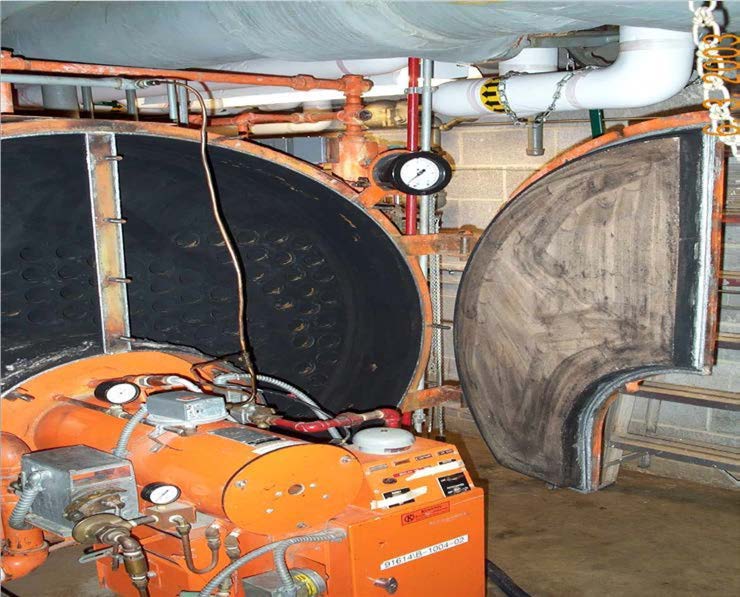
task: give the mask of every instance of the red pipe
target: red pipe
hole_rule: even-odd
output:
[[[420,58],[409,58],[408,62],[409,80],[408,84],[409,90],[407,97],[407,149],[410,151],[417,151],[419,147],[419,94],[415,91],[419,84],[420,68]],[[405,226],[405,234],[413,235],[417,233],[417,200],[415,196],[407,194],[406,199],[405,215],[406,219]]]
[[[341,413],[332,419],[326,420],[304,421],[293,421],[281,418],[270,419],[269,424],[273,426],[281,427],[304,433],[317,433],[326,431],[331,428],[342,427],[350,427],[357,426],[367,421],[376,420],[384,420],[388,427],[399,427],[401,416],[399,412],[393,409],[382,408],[368,413]]]

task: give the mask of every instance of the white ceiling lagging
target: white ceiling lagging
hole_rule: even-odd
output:
[[[365,0],[355,1],[248,2],[2,2],[2,46],[30,58],[169,68],[202,67],[217,64],[265,58],[306,61],[416,56],[451,62],[479,62],[502,56],[525,35],[588,29],[604,25],[628,25],[689,31],[692,16],[685,1],[605,1],[535,2],[522,0],[491,2],[432,2]],[[725,10],[740,12],[737,2],[725,2]]]

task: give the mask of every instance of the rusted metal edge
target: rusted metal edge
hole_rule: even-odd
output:
[[[473,247],[478,241],[482,234],[481,230],[476,231],[452,229],[435,234],[401,236],[400,243],[408,256],[416,256],[438,254],[451,254],[461,256],[469,255]]]
[[[435,387],[409,392],[402,404],[402,410],[405,412],[411,412],[418,409],[425,409],[441,405],[445,403],[454,401],[460,403],[462,402],[462,390],[459,386],[445,385]]]
[[[117,162],[120,158],[117,153],[115,135],[108,133],[99,134],[87,133],[85,138],[97,280],[103,348],[105,353],[115,353],[131,350],[131,345],[127,339],[130,335],[128,300],[126,285],[130,281],[126,278],[122,226],[124,221],[121,216],[119,179]]]

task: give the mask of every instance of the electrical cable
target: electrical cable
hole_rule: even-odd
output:
[[[246,287],[242,261],[233,241],[233,237],[225,220],[218,197],[211,165],[208,157],[207,140],[207,119],[208,115],[205,101],[201,93],[190,85],[178,80],[151,79],[146,81],[151,84],[174,84],[190,92],[197,98],[201,113],[200,140],[200,154],[208,188],[214,218],[231,259],[236,275],[238,294],[238,327],[241,352],[245,367],[251,378],[251,399],[255,401],[257,394],[257,385],[256,373],[247,338],[246,323],[247,319],[246,308]]]
[[[490,560],[488,558],[485,563],[486,578],[494,583],[507,597],[530,597],[530,595],[515,583],[512,578],[507,575],[504,571]]]
[[[112,452],[113,455],[120,458],[126,458],[128,443],[137,425],[145,419],[148,413],[146,404],[142,404],[138,410],[126,423],[122,430],[116,445]]]
[[[31,509],[36,498],[44,489],[43,481],[51,475],[48,471],[35,471],[29,475],[25,486],[19,496],[19,500],[15,505],[8,519],[8,525],[15,530],[26,530],[30,527],[25,520]]]

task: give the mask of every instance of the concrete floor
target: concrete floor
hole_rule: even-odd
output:
[[[622,472],[617,485],[595,494],[583,495],[570,490],[548,490],[544,484],[497,466],[480,438],[456,437],[475,478],[488,493],[488,555],[529,593],[538,596],[639,596],[740,595],[740,496],[737,492],[626,471]],[[107,597],[112,594],[97,587],[93,565],[80,566],[74,563],[80,551],[70,548],[54,553],[45,567],[30,577],[7,585],[18,597]],[[489,595],[500,595],[495,588],[489,587]]]

